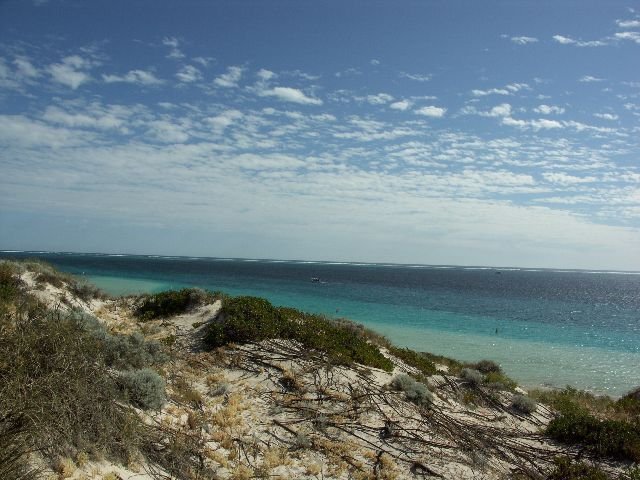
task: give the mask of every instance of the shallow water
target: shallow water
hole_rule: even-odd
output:
[[[525,385],[573,386],[618,396],[640,384],[640,286],[640,275],[610,272],[559,271],[536,269],[496,269],[485,267],[410,266],[259,260],[190,258],[6,252],[0,256],[11,258],[39,257],[68,272],[84,276],[111,294],[152,292],[193,285],[234,294],[265,296],[274,303],[356,320],[382,333],[399,345],[470,361],[491,358],[501,363],[506,372]],[[319,277],[321,282],[311,282],[312,277]]]

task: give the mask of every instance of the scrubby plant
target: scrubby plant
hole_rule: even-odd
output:
[[[554,469],[547,475],[547,480],[608,480],[609,476],[598,467],[588,465],[584,463],[571,461],[571,459],[565,456],[566,457],[556,457],[554,460]]]
[[[578,444],[583,446],[594,455],[601,457],[609,457],[623,460],[640,461],[640,425],[618,420],[601,420],[578,407],[573,411],[566,411],[552,420],[546,428],[546,434],[553,438],[567,444]]]
[[[491,360],[483,359],[474,364],[473,363],[473,368],[484,374],[493,373],[491,372],[498,373],[502,372],[500,365],[495,362]]]
[[[94,317],[81,312],[74,312],[73,317],[78,323],[79,327],[86,331],[95,339],[100,342],[104,353],[104,360],[107,366],[121,370],[138,369],[164,363],[169,359],[158,341],[147,341],[142,334],[136,332],[129,335],[115,335],[108,332],[103,324]]]
[[[220,319],[210,323],[206,327],[204,341],[211,349],[231,343],[259,342],[264,340],[277,338],[295,340],[309,349],[324,352],[336,363],[349,365],[355,362],[389,371],[393,368],[393,364],[382,354],[377,346],[369,342],[359,334],[358,330],[342,322],[336,322],[321,315],[307,313],[291,308],[277,308],[265,299],[245,296],[226,299],[223,304]]]
[[[634,389],[616,401],[613,407],[618,412],[620,412],[632,417],[640,417],[640,387]]]
[[[139,320],[144,321],[173,316],[184,313],[200,305],[213,302],[218,298],[215,293],[195,288],[186,288],[179,290],[173,290],[162,292],[155,294],[149,294],[141,296],[135,309],[134,314]]]
[[[32,297],[22,292],[13,302],[13,306],[0,316],[0,412],[15,412],[25,419],[24,429],[33,447],[50,456],[72,453],[78,449],[100,451],[109,458],[125,458],[127,450],[136,446],[140,437],[140,421],[129,409],[118,403],[118,389],[111,370],[104,362],[104,351],[101,342],[82,327],[74,316],[62,312],[48,311]]]
[[[531,414],[536,410],[537,406],[536,401],[525,395],[517,394],[513,396],[511,402],[511,407],[519,412],[526,414]]]
[[[401,374],[394,377],[391,382],[391,388],[397,391],[403,391],[405,394],[407,399],[415,404],[423,406],[430,405],[433,401],[433,395],[425,384],[418,382],[410,376],[406,374]]]
[[[392,346],[388,347],[389,352],[400,359],[408,365],[418,370],[425,377],[435,374],[436,370],[435,363],[421,353],[405,348],[400,348]]]
[[[0,478],[7,480],[35,480],[38,476],[38,471],[28,465],[27,456],[32,448],[31,442],[29,438],[29,428],[27,420],[23,417],[17,414],[6,414],[0,417]]]
[[[122,372],[119,376],[118,381],[119,385],[130,401],[141,408],[146,409],[159,410],[166,401],[165,386],[165,381],[158,373],[148,368],[143,369]]]
[[[493,371],[488,373],[484,377],[484,383],[490,388],[498,390],[504,390],[513,391],[517,387],[517,383],[502,372],[497,372]]]
[[[460,376],[463,381],[472,387],[476,388],[480,386],[484,380],[482,373],[477,370],[469,368],[463,368]]]

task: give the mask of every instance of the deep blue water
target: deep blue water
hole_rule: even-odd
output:
[[[129,293],[187,286],[197,286],[231,293],[263,296],[280,305],[288,305],[311,311],[350,318],[382,332],[397,344],[467,360],[494,358],[512,375],[525,384],[570,385],[618,395],[640,384],[640,275],[623,273],[549,270],[359,264],[315,262],[172,257],[125,256],[20,252],[3,252],[0,256],[7,258],[40,258],[67,272],[85,276],[111,293]],[[318,277],[321,282],[312,282],[311,277]]]

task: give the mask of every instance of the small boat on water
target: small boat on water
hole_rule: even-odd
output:
[[[315,283],[319,283],[320,281],[319,277],[311,277],[311,281]]]

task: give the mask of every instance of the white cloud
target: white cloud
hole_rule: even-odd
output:
[[[516,37],[511,37],[510,40],[514,43],[521,45],[527,45],[525,44],[535,43],[539,41],[538,39],[534,37],[524,36],[514,36]]]
[[[188,133],[185,130],[184,126],[175,123],[168,120],[157,120],[149,123],[148,126],[147,135],[158,142],[165,143],[184,143],[190,138]]]
[[[586,75],[582,77],[577,81],[584,83],[587,83],[602,82],[604,79],[596,77],[590,75]]]
[[[565,173],[559,172],[546,172],[542,174],[542,175],[545,180],[552,183],[559,184],[563,186],[568,186],[580,184],[585,183],[592,183],[598,180],[594,177],[590,176],[586,177],[580,177],[569,175]]]
[[[36,67],[35,68],[28,58],[21,56],[14,58],[14,65],[16,65],[17,71],[19,75],[24,77],[31,78],[37,78],[40,74]]]
[[[612,120],[610,121],[618,120],[618,115],[607,113],[594,113],[593,115],[598,118],[606,120]]]
[[[528,84],[524,83],[513,83],[509,84],[502,88],[494,88],[486,90],[476,89],[472,90],[471,93],[474,96],[479,97],[491,95],[512,95],[512,94],[522,90],[530,90],[531,88]]]
[[[368,95],[366,98],[367,102],[371,104],[372,105],[380,105],[388,103],[392,101],[394,97],[390,95],[385,93],[380,93],[376,95]]]
[[[77,55],[74,55],[63,58],[62,63],[52,64],[47,68],[53,80],[74,90],[83,84],[92,80],[91,76],[86,71],[92,66],[92,62]]]
[[[617,20],[617,23],[618,27],[623,28],[640,28],[640,20],[636,19],[632,19],[634,20]]]
[[[177,38],[173,37],[165,37],[162,42],[162,44],[171,48],[166,58],[177,59],[181,59],[185,57],[184,53],[179,49],[180,42]]]
[[[402,78],[406,78],[412,80],[420,82],[426,82],[431,80],[433,76],[434,75],[428,74],[413,74],[405,72],[400,72],[399,76]]]
[[[504,103],[499,105],[495,106],[488,112],[488,116],[493,117],[506,117],[511,116],[511,105],[506,103]]]
[[[314,97],[307,96],[305,93],[298,89],[289,87],[275,87],[268,89],[261,89],[258,93],[260,96],[275,97],[281,100],[300,104],[311,105],[322,105],[322,100]]]
[[[561,35],[554,35],[552,38],[557,42],[563,45],[571,45],[579,47],[595,47],[604,46],[608,45],[608,42],[604,40],[599,40],[585,41],[573,39],[573,38]]]
[[[223,130],[227,127],[231,125],[237,120],[243,117],[243,113],[238,110],[233,109],[227,110],[216,116],[205,120],[212,125],[216,130]]]
[[[447,110],[448,109],[440,107],[432,106],[426,106],[415,110],[414,113],[425,116],[435,118],[440,118],[444,116]]]
[[[614,35],[615,39],[625,40],[629,40],[640,44],[640,32],[634,32],[628,31],[630,32],[619,32]]]
[[[185,65],[180,71],[176,73],[176,76],[180,82],[186,83],[190,83],[195,82],[202,79],[202,74],[199,69],[191,65]]]
[[[244,68],[237,66],[231,66],[227,68],[227,72],[217,77],[213,82],[220,87],[231,88],[237,87],[243,73]]]
[[[136,84],[149,86],[152,85],[159,85],[163,83],[163,80],[157,78],[154,73],[150,71],[140,70],[135,69],[130,71],[124,75],[103,75],[102,78],[107,83],[116,83],[118,82]]]
[[[546,115],[555,114],[563,114],[565,111],[565,109],[561,107],[557,106],[542,104],[532,110],[534,110],[534,112]]]
[[[411,102],[407,100],[401,100],[390,104],[389,107],[396,110],[405,111],[409,109],[412,106],[412,102]]]
[[[270,80],[276,77],[277,75],[273,72],[269,70],[265,69],[260,69],[256,74],[261,80],[266,81]]]
[[[564,128],[565,124],[555,120],[543,119],[535,119],[529,120],[515,119],[511,117],[503,117],[501,123],[507,126],[512,126],[525,129],[530,128],[536,131],[540,130],[559,129]]]
[[[48,106],[41,118],[47,122],[73,128],[107,130],[117,130],[123,133],[128,133],[125,122],[133,113],[125,107],[117,106],[113,106],[106,108],[99,104],[95,103],[87,106],[84,110],[77,112],[68,112],[56,106]]]

